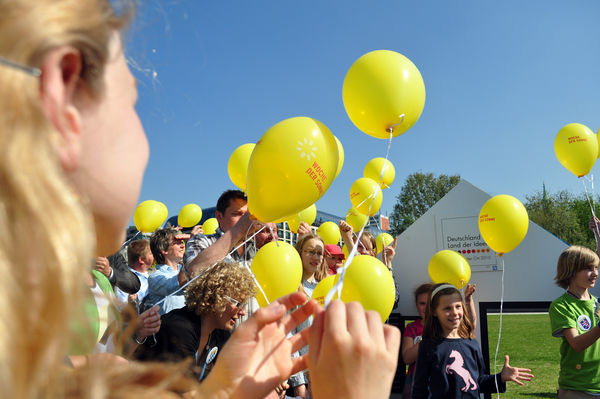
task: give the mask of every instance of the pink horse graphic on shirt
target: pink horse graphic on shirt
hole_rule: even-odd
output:
[[[462,378],[465,384],[461,391],[466,392],[470,389],[471,390],[477,390],[477,385],[468,370],[463,367],[464,363],[464,360],[460,352],[452,350],[449,357],[455,360],[451,364],[446,366],[446,373],[449,374],[455,373]]]

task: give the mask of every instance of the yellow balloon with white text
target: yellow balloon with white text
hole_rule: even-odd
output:
[[[338,165],[338,149],[334,136],[324,124],[312,118],[306,117],[294,117],[280,122],[269,129],[256,144],[249,163],[247,186],[249,212],[262,222],[270,222],[280,220],[304,209],[317,201],[327,190],[333,181]]]
[[[341,236],[340,230],[338,225],[330,221],[327,221],[320,225],[317,231],[317,233],[323,240],[325,244],[338,244]]]
[[[208,235],[215,234],[218,227],[219,227],[218,220],[215,218],[209,218],[203,223],[202,227],[203,233],[204,235]]]
[[[571,123],[560,129],[556,136],[554,143],[554,147],[555,153],[560,163],[569,171],[578,177],[586,176],[591,170],[598,156],[599,148],[597,137],[587,126],[577,123]]]
[[[315,221],[317,213],[316,205],[312,203],[312,205],[296,214],[293,215],[286,220],[291,231],[297,233],[301,222],[304,222],[310,225]]]
[[[428,266],[428,272],[431,279],[434,283],[448,283],[453,285],[459,289],[463,288],[469,281],[471,276],[471,268],[466,258],[457,252],[452,250],[441,250],[434,255],[430,260]]]
[[[386,139],[400,135],[410,129],[419,118],[423,110],[425,102],[425,86],[420,72],[410,59],[399,53],[387,50],[376,50],[362,56],[350,67],[343,84],[343,103],[349,117],[359,130],[374,137]]]
[[[253,150],[256,144],[252,143],[247,143],[236,148],[231,155],[228,162],[228,174],[231,180],[240,190],[245,191],[246,189],[246,184],[249,161]]]
[[[484,240],[492,250],[500,254],[509,252],[516,248],[525,237],[528,230],[529,220],[527,210],[519,200],[512,196],[508,195],[498,195],[489,199],[482,207],[479,214],[479,220],[478,224],[481,235]]]
[[[297,250],[291,245],[283,241],[272,241],[260,248],[252,260],[251,269],[262,291],[257,286],[256,298],[260,306],[263,307],[284,296],[297,290],[301,284],[302,274],[302,264],[300,256]]]
[[[385,189],[390,187],[393,182],[395,178],[395,168],[393,164],[388,160],[384,158],[378,157],[380,158],[375,158],[369,161],[366,165],[363,173],[364,177],[369,178],[379,183],[381,189]]]
[[[379,211],[382,201],[382,194],[381,189],[375,181],[371,179],[363,177],[356,180],[352,185],[350,191],[350,200],[356,210],[363,214],[370,216],[374,216]]]
[[[395,298],[395,285],[392,274],[384,264],[378,259],[369,255],[357,255],[353,260],[346,271],[345,277],[341,294],[341,300],[345,303],[355,301],[361,303],[366,310],[376,310],[380,315],[383,322],[387,319],[392,310]]]

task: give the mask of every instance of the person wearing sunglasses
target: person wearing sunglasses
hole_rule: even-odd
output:
[[[209,373],[218,357],[218,353],[230,336],[238,318],[245,313],[245,302],[254,295],[255,288],[252,277],[246,268],[240,267],[237,263],[222,261],[214,266],[209,273],[204,273],[187,287],[185,291],[186,307],[173,310],[161,317],[161,330],[155,335],[156,341],[148,340],[136,351],[136,357],[140,360],[147,360],[175,362],[192,357],[192,372],[198,379],[204,379]]]

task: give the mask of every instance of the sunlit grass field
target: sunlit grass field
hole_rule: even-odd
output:
[[[510,356],[510,364],[514,366],[530,368],[535,377],[532,381],[522,386],[512,383],[507,383],[507,393],[501,394],[501,398],[556,398],[560,356],[559,353],[560,339],[551,336],[549,318],[547,314],[516,315],[504,314],[502,318],[502,333],[496,366],[499,373],[503,365],[505,353]],[[499,315],[489,315],[488,320],[488,331],[491,365],[491,372],[494,373],[493,361],[495,354],[498,339]],[[494,399],[498,395],[493,395]]]

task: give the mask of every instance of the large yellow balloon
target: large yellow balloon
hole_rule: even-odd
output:
[[[338,152],[338,164],[335,176],[336,179],[337,177],[341,171],[344,163],[344,150],[342,145],[338,138],[334,136],[337,146]]]
[[[413,126],[421,115],[425,101],[425,87],[421,74],[417,68],[408,58],[396,52],[385,50],[376,50],[362,56],[350,67],[343,84],[343,101],[347,114],[358,129],[371,136],[385,139],[390,137],[390,129],[394,138],[405,132]]]
[[[203,234],[208,235],[215,234],[218,227],[219,227],[218,220],[215,218],[209,218],[204,222],[202,226]]]
[[[347,269],[341,294],[341,300],[345,302],[357,301],[361,303],[366,310],[375,310],[380,313],[383,322],[386,320],[391,312],[393,307],[395,296],[395,286],[392,274],[382,262],[376,258],[368,255],[357,255]]]
[[[168,216],[168,211],[166,206],[161,202],[153,200],[146,200],[138,205],[134,212],[134,223],[139,232],[148,233],[152,232],[158,228],[164,223]]]
[[[312,205],[296,214],[292,215],[293,216],[287,218],[286,222],[287,222],[289,227],[292,232],[297,233],[301,222],[305,222],[310,225],[315,221],[317,213],[316,205],[312,203]]]
[[[430,259],[428,267],[428,272],[431,279],[434,283],[449,283],[460,289],[466,285],[469,281],[471,276],[471,268],[466,258],[457,252],[450,250],[442,250],[438,252]]]
[[[324,306],[325,299],[330,290],[331,290],[337,281],[338,281],[339,277],[338,275],[329,275],[319,282],[314,289],[311,298],[317,300],[321,306]],[[332,299],[338,299],[337,293],[335,293]]]
[[[357,232],[361,230],[368,222],[368,217],[364,214],[359,212],[355,207],[351,207],[348,211],[346,215],[345,221],[352,227],[353,231]]]
[[[196,225],[200,221],[202,217],[202,209],[198,205],[194,204],[186,204],[180,211],[178,217],[178,222],[179,226],[186,227],[192,227]]]
[[[248,143],[240,146],[234,150],[229,159],[228,164],[228,173],[231,180],[240,190],[245,191],[246,189],[246,184],[249,161],[255,145],[254,143]]]
[[[286,242],[280,241],[273,241],[260,248],[253,259],[251,266],[251,270],[267,298],[257,289],[256,296],[259,306],[263,307],[281,297],[297,290],[301,284],[302,274],[302,264],[300,256],[295,248]]]
[[[479,213],[479,229],[483,239],[491,249],[500,254],[506,253],[512,251],[523,240],[527,233],[529,221],[527,211],[521,202],[517,199],[509,195],[499,195],[491,198],[484,204]]]
[[[382,201],[382,193],[380,188],[374,180],[364,177],[356,180],[352,185],[350,191],[350,200],[354,207],[361,213],[371,216],[375,215],[379,211]]]
[[[600,133],[600,128],[595,135],[596,137],[596,139],[598,143],[598,158],[600,158],[600,141],[599,137]]]
[[[581,177],[589,173],[598,157],[599,147],[598,141],[596,136],[587,126],[577,123],[571,123],[560,129],[555,139],[554,146],[555,153],[559,161],[565,168],[578,177]]]
[[[378,157],[380,158],[375,158],[369,161],[366,165],[363,173],[364,177],[369,178],[379,183],[380,187],[383,189],[389,188],[393,182],[395,178],[395,169],[392,163],[384,158]]]
[[[317,233],[323,240],[325,244],[338,244],[340,239],[341,235],[338,225],[332,222],[328,221],[320,225],[317,231]]]
[[[380,233],[376,238],[376,244],[377,254],[378,254],[384,249],[382,248],[386,247],[394,242],[394,237],[391,235],[387,233]]]
[[[248,172],[248,206],[250,213],[264,223],[279,220],[302,210],[314,203],[325,193],[333,181],[338,165],[338,148],[334,137],[326,126],[317,120],[306,117],[296,117],[279,122],[268,130],[257,143],[251,157]]]

